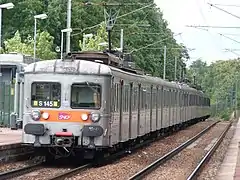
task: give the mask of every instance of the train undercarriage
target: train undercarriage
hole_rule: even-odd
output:
[[[46,161],[50,162],[57,158],[71,158],[81,160],[87,160],[85,159],[91,160],[104,158],[111,155],[121,151],[124,151],[131,154],[132,150],[161,138],[169,135],[174,132],[181,130],[187,127],[202,121],[206,120],[210,116],[206,116],[201,118],[193,119],[181,124],[179,124],[150,133],[132,140],[126,141],[128,142],[119,143],[111,148],[107,147],[97,147],[93,146],[92,147],[81,146],[77,145],[77,141],[76,138],[79,138],[66,133],[61,135],[62,134],[57,134],[51,138],[52,145],[48,145],[39,147],[36,147],[36,143],[34,149],[37,155],[41,156],[45,156]],[[26,145],[28,144],[23,144]]]

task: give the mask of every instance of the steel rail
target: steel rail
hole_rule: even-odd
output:
[[[211,157],[217,149],[220,144],[223,140],[225,136],[232,124],[232,122],[230,122],[221,134],[217,140],[211,148],[207,153],[202,159],[195,169],[192,172],[187,179],[188,180],[192,180],[197,178],[197,177],[201,172],[203,168],[207,163]]]
[[[72,176],[81,172],[82,171],[86,170],[88,168],[92,167],[92,164],[90,163],[88,164],[84,164],[86,165],[80,166],[78,167],[63,173],[50,178],[47,180],[63,180],[68,177],[72,177]]]
[[[34,165],[33,165],[25,167],[12,170],[5,172],[0,173],[0,180],[4,180],[12,178],[26,174],[34,171],[41,168],[43,164],[42,162]]]
[[[136,180],[141,179],[148,174],[154,170],[162,164],[173,157],[180,152],[189,145],[193,143],[195,141],[200,137],[203,135],[214,126],[221,121],[217,121],[213,123],[196,135],[179,146],[166,154],[155,161],[146,167],[135,174],[128,179],[131,180]]]

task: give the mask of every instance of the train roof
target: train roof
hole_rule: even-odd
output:
[[[14,53],[4,54],[0,54],[0,64],[3,65],[26,65],[34,62],[33,56],[32,58],[30,55],[27,55],[19,53],[16,53],[12,52]],[[39,59],[36,59],[36,61],[39,61]]]
[[[25,69],[25,73],[49,73],[68,74],[86,74],[105,75],[111,75],[111,69],[106,65],[99,63],[89,61],[81,60],[77,60],[71,61],[73,60],[67,61],[63,61],[59,59],[55,59],[57,60],[51,60],[41,61],[28,65]]]
[[[146,76],[147,75],[134,74],[130,72],[127,72],[118,68],[114,67],[104,64],[96,62],[89,61],[83,60],[66,60],[54,59],[56,60],[51,60],[41,61],[34,63],[30,64],[26,67],[25,68],[25,74],[40,73],[47,73],[68,74],[78,74],[103,75],[107,75],[111,76],[114,72],[119,72],[119,73],[131,75],[131,76],[141,78],[142,81],[146,82],[150,82],[163,85],[170,88],[179,89],[202,94],[201,92],[195,89],[188,86],[188,85],[176,82],[169,82],[162,79],[158,77]]]

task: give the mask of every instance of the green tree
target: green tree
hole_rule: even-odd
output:
[[[99,44],[107,41],[108,33],[107,35],[106,29],[106,25],[103,21],[100,26],[98,30],[97,31],[96,35],[92,35],[94,36],[85,40],[85,50],[96,50],[100,51],[105,49],[105,47],[100,45]],[[83,49],[83,43],[80,39],[79,43],[80,49]]]
[[[33,50],[34,44],[34,39],[31,38],[31,36],[28,36],[26,40],[22,41],[19,31],[17,31],[14,36],[14,37],[9,39],[4,42],[5,46],[5,52],[7,53],[12,52],[16,52],[24,54],[32,55],[34,54]],[[52,51],[53,44],[53,40],[54,38],[47,32],[42,32],[37,34],[36,54],[36,57],[46,60],[47,59],[51,59],[56,57],[56,53]]]
[[[135,10],[144,6],[141,3],[151,4],[149,3],[154,3],[154,0],[132,0],[131,3],[136,4],[129,6],[109,6],[113,10],[120,10],[118,15],[122,18],[118,18],[111,34],[112,40],[112,48],[118,48],[120,43],[120,29],[124,29],[124,49],[126,53],[133,52],[134,59],[138,67],[153,75],[162,77],[163,71],[163,48],[165,44],[168,48],[167,53],[167,67],[166,78],[173,81],[174,73],[174,60],[177,56],[179,65],[188,59],[188,54],[187,49],[183,46],[178,44],[174,38],[172,31],[168,27],[167,21],[163,18],[163,14],[160,8],[157,8],[155,4],[149,7],[136,11]],[[6,40],[13,37],[17,29],[18,30],[22,39],[27,39],[29,35],[33,36],[34,30],[34,15],[44,13],[48,15],[47,19],[37,21],[37,29],[41,31],[45,31],[49,32],[50,36],[54,37],[52,49],[61,44],[61,30],[66,28],[67,10],[67,0],[37,0],[33,1],[27,0],[11,0],[15,5],[14,10],[3,10],[3,39]],[[100,6],[92,5],[84,6],[83,3],[86,0],[74,0],[72,3],[72,20],[71,25],[73,29],[71,40],[71,51],[78,51],[81,49],[79,41],[83,39],[83,33],[87,34],[91,33],[95,34],[99,27],[94,25],[99,24],[105,20],[104,15],[104,6]],[[99,39],[94,39],[97,37],[106,37],[95,35],[88,43],[92,49],[94,48],[102,50],[103,47],[94,46]],[[104,0],[94,0],[90,1],[98,4]],[[52,55],[47,56],[39,54],[44,59],[52,57]],[[119,0],[118,3],[130,3],[125,0]],[[1,4],[7,2],[7,0],[0,0]],[[154,43],[156,43],[148,48],[142,48]],[[44,48],[37,47],[43,52]],[[114,0],[106,1],[104,1],[110,3]],[[141,26],[144,25],[148,25],[148,27]],[[158,49],[149,49],[151,48],[160,48]],[[173,48],[180,48],[177,50]],[[133,11],[135,13],[129,13]],[[128,14],[125,16],[121,15]]]

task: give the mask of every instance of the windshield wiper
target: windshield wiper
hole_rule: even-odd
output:
[[[88,81],[86,81],[86,83],[88,86],[89,87],[97,94],[99,94],[99,92],[90,85]]]

